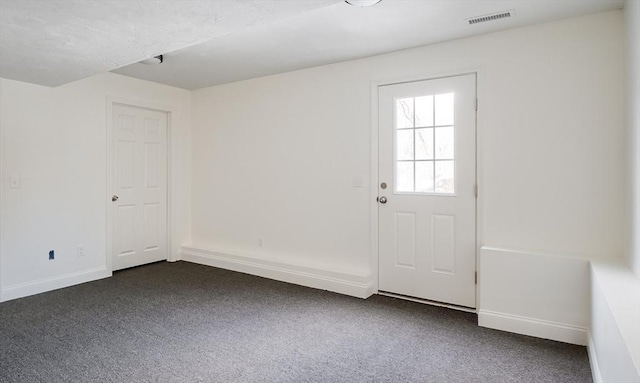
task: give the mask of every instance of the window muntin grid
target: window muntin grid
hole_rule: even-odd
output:
[[[441,94],[395,99],[395,192],[404,193],[437,194],[455,194],[455,136],[454,113],[454,93],[445,93]]]

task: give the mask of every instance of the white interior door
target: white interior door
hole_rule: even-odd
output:
[[[476,267],[476,191],[476,110],[475,74],[379,87],[379,290],[409,296],[468,307],[476,307],[475,271]]]
[[[112,105],[112,144],[111,148],[112,160],[112,269],[116,270],[167,259],[167,113],[121,105]]]

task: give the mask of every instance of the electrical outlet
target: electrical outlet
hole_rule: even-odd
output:
[[[78,245],[77,248],[77,256],[80,257],[84,257],[86,254],[85,249],[85,245]]]

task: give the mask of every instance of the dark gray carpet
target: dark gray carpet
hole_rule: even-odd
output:
[[[0,304],[0,382],[412,382],[591,382],[591,377],[586,348],[477,327],[477,315],[379,296],[364,300],[200,265],[179,262],[154,264],[118,272],[111,278]]]

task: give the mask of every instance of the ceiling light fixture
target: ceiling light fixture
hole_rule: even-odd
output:
[[[345,0],[346,3],[353,6],[365,7],[369,6],[374,5],[380,2],[382,0]]]
[[[140,61],[140,63],[148,65],[155,65],[163,63],[163,55],[159,55],[142,61]]]

